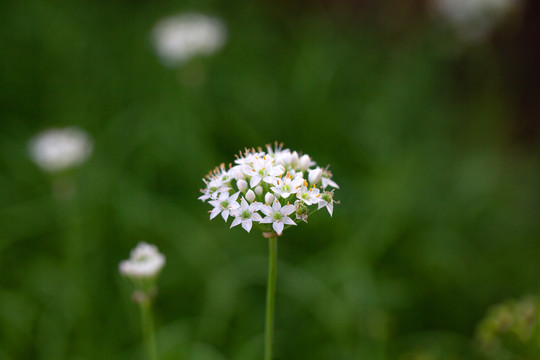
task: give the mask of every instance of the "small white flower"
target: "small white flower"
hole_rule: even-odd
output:
[[[261,205],[259,209],[262,213],[267,216],[260,221],[261,224],[267,223],[271,223],[274,230],[279,236],[282,232],[285,225],[297,225],[288,215],[295,211],[295,205],[287,205],[282,207],[279,201],[275,200],[272,206],[266,205]]]
[[[322,188],[324,189],[328,186],[330,186],[339,189],[339,187],[337,183],[336,183],[331,179],[333,175],[332,174],[328,169],[324,169],[322,173]]]
[[[210,219],[212,219],[221,213],[224,220],[227,221],[229,215],[231,211],[237,209],[239,205],[236,200],[238,199],[239,191],[231,196],[230,197],[228,192],[222,192],[216,200],[212,200],[207,203],[215,207],[210,213]]]
[[[319,200],[318,201],[318,209],[321,209],[322,207],[326,207],[331,217],[333,213],[333,204],[337,202],[333,200],[333,195],[334,195],[333,191],[330,192],[325,192],[317,196]]]
[[[231,228],[241,223],[243,228],[248,232],[251,230],[253,221],[259,222],[263,219],[256,211],[260,208],[258,203],[247,204],[249,203],[242,197],[240,207],[231,212],[234,217],[234,219],[231,225]]]
[[[275,194],[280,196],[284,198],[288,198],[292,193],[296,193],[298,189],[305,180],[299,176],[293,179],[291,175],[287,173],[284,179],[277,178],[275,182],[276,186],[270,188]]]
[[[201,14],[191,13],[166,18],[158,22],[153,31],[153,36],[156,49],[159,56],[166,65],[170,66],[182,64],[191,58],[198,55],[209,55],[217,51],[224,45],[226,38],[226,28],[221,20]]]
[[[250,183],[250,187],[254,187],[258,185],[261,181],[261,180],[272,185],[277,177],[283,174],[284,170],[283,166],[280,165],[274,166],[274,160],[270,157],[263,156],[262,158],[255,156],[253,160],[249,165],[244,168],[244,173],[249,176],[251,176]]]
[[[120,273],[125,276],[136,279],[151,279],[157,276],[165,263],[165,257],[160,253],[155,245],[148,244],[144,242],[140,242],[135,249],[131,250],[131,255],[129,260],[120,261],[119,269]]]
[[[81,129],[76,127],[70,127],[62,129],[50,129],[39,134],[30,141],[28,146],[31,158],[35,163],[43,169],[50,172],[55,172],[70,168],[84,162],[90,155],[93,148],[93,144],[89,135]]]
[[[457,34],[465,40],[472,41],[481,40],[486,37],[499,21],[520,4],[522,0],[432,0],[434,10],[447,22],[456,30]]]
[[[318,202],[319,200],[320,189],[314,187],[310,188],[308,188],[307,183],[306,181],[303,186],[300,188],[296,194],[296,197],[300,200],[307,205],[311,205]]]

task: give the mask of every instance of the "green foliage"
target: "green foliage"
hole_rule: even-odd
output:
[[[333,217],[316,216],[300,229],[290,229],[280,241],[276,303],[275,359],[478,359],[472,334],[490,304],[538,290],[540,244],[538,215],[540,170],[537,151],[518,146],[510,131],[517,112],[503,87],[495,53],[487,45],[459,54],[447,50],[449,41],[424,23],[394,39],[368,14],[351,23],[314,8],[301,12],[282,4],[234,1],[181,4],[169,1],[57,1],[27,0],[0,3],[0,44],[3,50],[0,77],[0,359],[143,359],[137,307],[130,300],[130,289],[118,273],[118,264],[140,240],[156,244],[167,257],[154,307],[159,359],[221,360],[262,358],[267,250],[266,240],[248,235],[240,228],[225,230],[220,218],[209,221],[206,207],[197,198],[204,174],[215,164],[229,160],[238,150],[276,140],[313,156],[324,165],[329,163],[340,188]],[[163,67],[153,52],[148,33],[159,18],[185,10],[206,11],[223,18],[229,29],[228,44],[215,56],[195,59],[177,70]],[[35,133],[50,126],[78,125],[95,137],[94,152],[88,162],[71,174],[77,193],[70,201],[57,201],[51,190],[54,178],[41,172],[28,158],[26,143]]]

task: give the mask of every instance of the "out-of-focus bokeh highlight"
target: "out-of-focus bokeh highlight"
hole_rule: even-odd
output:
[[[333,217],[315,215],[308,223],[290,230],[279,240],[275,358],[320,360],[537,359],[540,353],[537,294],[540,290],[540,163],[539,150],[540,86],[540,2],[532,0],[417,0],[215,1],[81,0],[75,1],[7,0],[0,5],[0,359],[144,359],[137,307],[131,300],[131,288],[118,272],[118,263],[141,241],[156,244],[168,260],[158,279],[159,293],[154,304],[157,347],[160,359],[219,360],[248,360],[262,358],[267,250],[266,240],[237,228],[227,229],[220,217],[210,221],[206,205],[197,199],[204,175],[216,164],[230,161],[239,150],[277,140],[330,166],[339,187]],[[82,135],[84,144],[59,132],[50,150],[38,150],[39,136],[67,130]]]

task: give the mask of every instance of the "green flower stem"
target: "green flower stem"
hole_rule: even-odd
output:
[[[151,300],[145,299],[139,303],[139,305],[141,312],[142,331],[143,331],[144,344],[147,354],[148,360],[157,360],[156,347],[155,340],[153,319],[151,305]]]
[[[275,296],[277,272],[277,236],[269,237],[269,264],[267,288],[266,311],[265,336],[265,353],[264,360],[272,360],[273,331],[274,325],[274,316]]]

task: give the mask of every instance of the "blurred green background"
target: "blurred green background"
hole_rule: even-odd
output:
[[[155,311],[159,359],[244,360],[262,358],[267,242],[255,232],[249,235],[239,227],[229,230],[220,218],[208,221],[208,205],[197,200],[204,175],[217,164],[231,161],[238,150],[279,140],[289,148],[310,154],[319,165],[330,164],[340,188],[332,219],[324,211],[279,239],[275,359],[483,359],[473,338],[478,324],[492,304],[538,292],[540,269],[538,105],[537,38],[529,34],[538,18],[533,0],[482,42],[464,43],[430,14],[428,2],[412,1],[173,1],[113,0],[107,1],[13,0],[0,3],[0,339],[0,359],[143,359],[137,307],[130,300],[130,286],[118,275],[118,264],[140,240],[156,244],[168,259],[160,279]],[[186,11],[196,11],[222,18],[228,29],[227,45],[215,55],[197,58],[177,68],[164,67],[153,50],[151,32],[158,19]],[[78,191],[71,200],[59,201],[51,192],[53,177],[40,170],[28,156],[27,141],[41,130],[74,125],[84,128],[94,139],[94,152],[87,162],[70,173]]]

